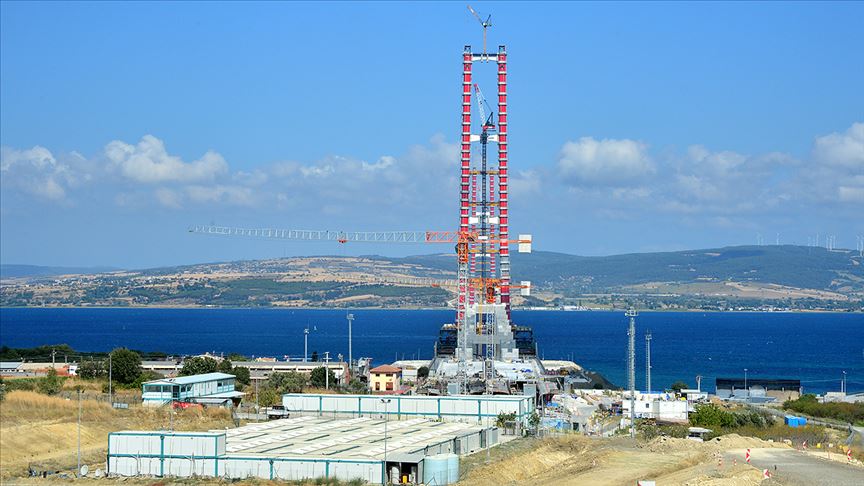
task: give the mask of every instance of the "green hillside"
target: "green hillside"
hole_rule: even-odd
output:
[[[560,253],[538,251],[530,254],[512,254],[512,272],[515,280],[529,280],[538,285],[546,284],[571,287],[583,292],[598,292],[629,286],[654,282],[692,283],[710,281],[752,282],[810,289],[829,290],[844,293],[864,291],[864,265],[862,259],[849,250],[829,251],[823,248],[783,245],[779,246],[739,246],[713,249],[652,253],[640,253],[594,257],[585,257]],[[432,268],[453,269],[454,257],[450,255],[428,255],[389,260],[418,264]]]

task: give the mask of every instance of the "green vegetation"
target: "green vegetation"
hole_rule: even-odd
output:
[[[679,381],[674,382],[670,387],[670,389],[676,393],[680,393],[682,389],[688,389],[689,387],[687,383],[679,380]]]
[[[318,388],[324,388],[328,383],[329,378],[329,387],[335,387],[337,383],[334,372],[322,366],[312,370],[309,380],[311,386]]]
[[[84,379],[90,379],[90,380],[102,378],[108,376],[108,370],[105,362],[101,360],[94,360],[93,358],[84,360],[78,365],[77,375]]]
[[[195,356],[184,360],[179,376],[185,376],[218,372],[220,363],[216,360],[208,356],[202,356],[204,357]],[[230,361],[228,361],[229,369],[230,371]]]
[[[112,376],[113,380],[122,385],[131,385],[137,380],[142,373],[141,364],[141,358],[139,354],[126,348],[116,348],[109,354],[112,362]]]
[[[495,425],[499,428],[504,428],[507,424],[515,421],[516,417],[516,413],[514,412],[504,413],[506,412],[501,412],[497,415]]]
[[[722,408],[714,404],[710,403],[708,404],[701,404],[696,406],[694,412],[689,415],[690,423],[695,426],[710,428],[716,428],[720,427],[729,428],[736,428],[746,426],[753,426],[759,428],[763,428],[774,424],[774,418],[767,412],[748,409],[728,410]]]
[[[857,426],[864,426],[864,403],[855,403],[835,402],[821,403],[817,401],[815,395],[807,394],[796,400],[787,400],[783,405],[784,409],[814,417],[838,420],[847,423],[851,423]]]
[[[11,348],[7,346],[0,347],[0,360],[7,361],[15,361],[26,360],[31,362],[38,361],[46,362],[51,361],[52,351],[56,352],[57,357],[71,358],[80,359],[82,362],[88,359],[103,359],[107,360],[109,353],[101,352],[87,352],[77,351],[66,344],[59,344],[55,345],[48,345],[29,348]],[[162,359],[166,357],[167,353],[157,352],[151,352],[133,351],[144,359]]]
[[[57,372],[54,368],[50,368],[47,373],[47,375],[39,380],[37,385],[39,392],[48,395],[55,395],[62,389],[64,378],[58,376]]]
[[[428,378],[430,370],[427,366],[420,366],[417,371],[417,375],[418,379],[423,379]]]

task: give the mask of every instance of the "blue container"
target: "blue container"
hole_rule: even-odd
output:
[[[795,416],[787,415],[784,418],[784,422],[787,426],[794,427],[792,428],[798,427],[799,423],[799,418]]]
[[[437,454],[439,455],[428,456],[424,458],[424,465],[423,482],[427,484],[444,485],[450,484],[448,469],[449,464],[448,463],[449,458],[447,454]]]
[[[807,419],[804,417],[797,417],[798,421],[798,425],[801,426],[807,425]]]

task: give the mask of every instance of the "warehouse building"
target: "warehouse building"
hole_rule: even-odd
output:
[[[292,415],[309,415],[338,417],[389,416],[397,419],[419,417],[430,419],[492,425],[500,413],[515,413],[517,423],[524,424],[535,409],[534,396],[520,395],[492,396],[488,395],[459,395],[437,396],[416,395],[406,396],[390,396],[383,399],[378,395],[284,394],[282,402],[284,408]]]
[[[756,402],[795,400],[801,396],[801,381],[796,379],[730,378],[716,378],[716,394],[720,399],[741,400],[748,400]]]
[[[335,478],[345,481],[359,479],[367,483],[383,484],[387,476],[391,482],[413,484],[426,483],[447,484],[458,479],[458,455],[468,454],[498,444],[498,429],[459,423],[447,423],[418,418],[400,421],[362,417],[347,419],[335,419],[306,416],[248,425],[234,429],[206,432],[157,432],[123,431],[109,434],[107,471],[112,476],[139,476],[214,477],[232,479],[256,477],[265,479],[296,480],[319,478]],[[448,457],[448,463],[456,466],[456,475],[448,474],[449,480],[442,480],[440,474],[441,457]]]

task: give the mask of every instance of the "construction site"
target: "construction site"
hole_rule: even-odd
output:
[[[518,252],[531,253],[532,237],[529,233],[511,237],[509,211],[508,100],[508,56],[506,46],[500,45],[490,53],[487,47],[487,28],[491,26],[491,15],[484,20],[475,10],[468,8],[483,28],[483,45],[479,53],[466,45],[461,54],[461,109],[458,228],[448,231],[364,232],[318,231],[266,228],[238,228],[204,225],[191,227],[189,232],[208,235],[287,240],[326,240],[340,243],[448,244],[456,248],[457,278],[455,282],[419,279],[401,280],[393,283],[453,287],[456,293],[454,322],[443,323],[435,347],[435,357],[430,366],[431,374],[449,394],[522,394],[525,384],[534,384],[532,390],[555,391],[543,383],[544,368],[536,353],[536,345],[530,325],[517,325],[511,318],[511,291],[530,296],[531,281],[512,282],[510,254],[512,245]],[[492,104],[483,94],[475,71],[481,69],[491,70],[495,84]]]
[[[187,420],[182,431],[174,428],[175,401],[198,385],[195,376],[144,382],[145,399],[153,402],[144,431],[127,421],[115,430],[109,406],[94,409],[104,420],[89,438],[91,464],[100,464],[99,480],[139,481],[143,478],[201,478],[202,482],[223,481],[354,481],[364,484],[488,485],[509,484],[677,484],[722,485],[757,484],[770,480],[778,465],[838,474],[838,484],[852,484],[864,475],[864,469],[843,457],[840,471],[796,450],[796,443],[727,435],[704,441],[710,429],[686,427],[695,405],[712,401],[700,388],[661,394],[651,389],[651,335],[645,336],[647,390],[639,392],[636,386],[636,310],[628,310],[628,382],[625,389],[583,389],[592,384],[574,362],[541,361],[530,322],[515,322],[511,310],[511,296],[530,296],[532,282],[514,279],[510,252],[532,252],[532,234],[512,234],[509,207],[508,53],[506,45],[486,46],[491,16],[484,17],[468,7],[483,29],[483,47],[457,50],[461,72],[453,72],[453,83],[460,86],[459,181],[457,227],[444,231],[350,232],[200,225],[188,229],[191,233],[221,237],[332,241],[337,244],[381,243],[442,245],[455,251],[456,281],[401,279],[400,285],[443,286],[454,291],[452,320],[441,323],[431,361],[399,362],[367,370],[369,392],[332,394],[330,369],[344,386],[359,373],[353,355],[349,315],[349,355],[331,363],[329,353],[323,365],[327,381],[323,391],[280,394],[279,404],[268,407],[269,414],[231,415],[202,410],[217,403],[230,410],[245,394],[234,390],[233,375],[210,375],[213,390],[196,400],[201,410],[180,410],[178,415],[211,417],[198,428]],[[313,373],[322,363],[306,363],[306,348],[302,363],[237,361],[234,366],[250,369],[253,381],[280,372]],[[397,380],[406,369],[429,368],[423,386],[404,391]],[[28,432],[25,424],[5,422],[4,435]],[[167,429],[159,423],[159,408],[168,405],[172,421]],[[637,419],[658,433],[638,439]],[[481,72],[495,83],[481,88]],[[165,371],[176,374],[181,365],[173,362]],[[665,435],[674,426],[681,438]],[[160,362],[144,363],[156,371]],[[80,474],[80,407],[78,436]],[[30,459],[22,454],[16,467]],[[825,436],[835,443],[841,435]]]

